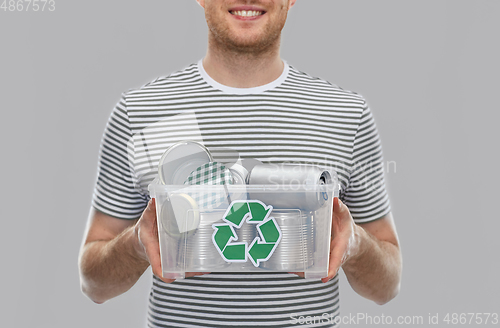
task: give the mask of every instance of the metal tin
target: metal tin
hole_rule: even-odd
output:
[[[255,165],[249,175],[248,180],[248,185],[274,185],[281,188],[297,189],[297,192],[279,193],[275,192],[271,193],[259,192],[249,192],[250,199],[258,199],[269,205],[276,209],[281,209],[298,208],[305,211],[314,211],[322,207],[328,199],[328,193],[319,190],[316,192],[307,191],[296,187],[298,186],[313,187],[331,183],[331,176],[329,172],[312,165],[270,164]]]
[[[244,166],[237,163],[233,163],[229,168],[229,170],[232,174],[233,180],[233,184],[238,185],[246,185],[248,176],[248,171]],[[229,195],[229,199],[233,201],[236,200],[244,200],[248,199],[248,194],[245,187],[240,190],[234,191]]]
[[[212,225],[214,222],[218,222],[222,223],[222,217],[225,213],[221,211],[217,211],[213,212],[201,212],[201,222],[199,227],[194,234],[187,235],[185,239],[185,255],[186,267],[192,268],[194,270],[202,272],[211,271],[223,268],[229,265],[219,254],[212,241],[212,236],[214,232]]]
[[[261,263],[260,267],[270,270],[281,271],[287,271],[291,272],[305,270],[314,264],[314,224],[312,216],[297,210],[291,210],[289,211],[273,211],[271,215],[279,226],[282,233],[281,240],[273,254],[269,260]]]
[[[182,185],[192,171],[202,165],[213,161],[212,156],[206,147],[197,142],[191,141],[182,141],[184,142],[179,142],[169,147],[162,156],[159,161],[158,170],[158,175],[161,183],[167,185]]]
[[[231,173],[232,173],[233,181],[234,184],[246,184],[247,182],[247,178],[249,174],[249,171],[243,166],[239,164],[235,163],[228,167]]]

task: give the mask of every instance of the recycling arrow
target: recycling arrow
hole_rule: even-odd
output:
[[[219,249],[223,249],[229,242],[229,241],[233,239],[237,239],[236,235],[233,230],[231,226],[222,225],[220,226],[214,227],[218,230],[214,233],[214,241]]]
[[[249,257],[254,266],[258,267],[260,263],[269,259],[280,242],[282,234],[280,229],[274,218],[269,216],[272,211],[272,206],[268,206],[258,200],[254,200],[244,201],[238,200],[232,202],[226,211],[223,217],[224,223],[212,225],[214,232],[212,236],[213,243],[224,260],[228,262],[246,262]],[[256,225],[259,236],[254,238],[250,245],[246,242],[237,242],[238,238],[234,228],[241,228],[245,222]]]

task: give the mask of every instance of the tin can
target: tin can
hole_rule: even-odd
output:
[[[296,210],[284,210],[282,211],[273,211],[271,215],[279,226],[282,234],[281,240],[276,249],[269,260],[261,263],[260,267],[266,269],[276,271],[304,271],[314,264],[314,224],[312,215]]]
[[[249,174],[248,170],[243,166],[239,164],[235,163],[228,167],[228,168],[232,175],[233,180],[233,184],[242,185],[247,183],[247,178]]]
[[[289,190],[298,190],[294,193],[284,193],[274,192],[270,193],[260,192],[253,192],[250,187],[249,194],[250,199],[256,199],[260,200],[276,209],[285,209],[296,208],[306,211],[314,211],[322,207],[328,199],[328,193],[322,190],[318,186],[331,183],[331,176],[329,172],[321,169],[319,167],[310,165],[272,164],[262,164],[255,166],[249,174],[248,181],[248,185],[270,185],[271,190],[273,185],[277,188],[283,188]]]
[[[212,212],[204,212],[200,213],[201,221],[200,225],[194,234],[186,235],[184,240],[186,253],[185,256],[186,266],[200,272],[211,271],[227,267],[230,263],[225,262],[214,246],[212,240],[212,236],[214,232],[212,225],[215,222],[222,223],[222,217],[225,212],[217,211]]]
[[[233,163],[228,168],[231,173],[233,180],[233,185],[246,185],[249,172],[245,167],[237,163]],[[248,195],[245,187],[242,187],[238,189],[233,189],[232,193],[229,195],[228,199],[232,201],[237,200],[244,200],[248,199]]]

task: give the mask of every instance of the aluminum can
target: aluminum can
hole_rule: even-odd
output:
[[[248,185],[267,185],[272,191],[272,186],[286,190],[296,190],[296,192],[274,192],[270,193],[254,191],[249,187],[249,198],[260,200],[276,209],[300,209],[304,211],[314,211],[322,207],[328,199],[328,193],[324,192],[315,187],[322,185],[331,183],[331,177],[330,173],[316,166],[309,165],[273,164],[263,164],[255,166],[249,174],[248,181]]]
[[[237,163],[233,163],[228,168],[232,176],[234,185],[246,185],[249,172],[245,167]],[[245,188],[242,188],[237,191],[233,191],[230,195],[228,191],[228,198],[229,204],[235,200],[244,200],[248,199],[248,195]]]
[[[235,163],[228,167],[229,170],[232,174],[233,180],[233,184],[239,184],[237,185],[246,184],[247,178],[249,173],[247,169],[243,166],[239,164]]]

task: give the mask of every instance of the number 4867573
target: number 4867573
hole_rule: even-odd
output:
[[[41,11],[55,11],[55,0],[3,0],[0,6],[0,10],[13,12],[15,11],[19,12],[30,11],[36,12]]]

